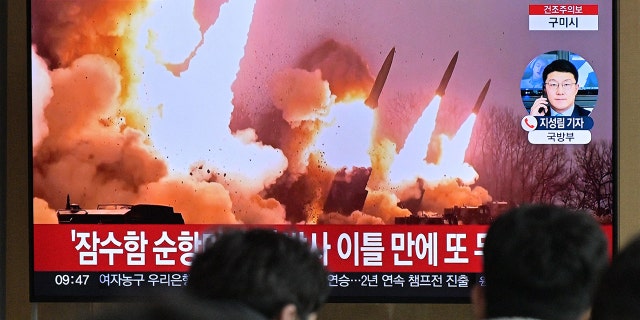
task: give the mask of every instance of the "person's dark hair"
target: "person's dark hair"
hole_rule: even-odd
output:
[[[486,281],[485,293],[487,317],[525,317],[545,319],[576,319],[590,307],[594,290],[601,272],[608,263],[607,241],[598,223],[587,213],[549,205],[528,205],[512,209],[499,216],[489,228],[484,245],[484,273]]]
[[[288,304],[294,304],[300,317],[304,319],[311,313],[317,311],[326,300],[329,293],[328,274],[321,261],[319,253],[313,251],[308,243],[271,230],[261,229],[244,230],[227,230],[221,233],[212,246],[196,255],[190,268],[187,291],[201,298],[215,300],[232,300],[244,303],[271,319],[279,315],[280,311]]]
[[[628,244],[614,257],[610,266],[602,277],[601,282],[596,292],[591,314],[592,320],[631,320],[640,319],[640,236],[637,236]]]
[[[545,67],[543,71],[543,81],[546,83],[548,75],[552,72],[567,72],[573,74],[576,82],[578,81],[578,71],[576,67],[569,60],[561,59],[557,59],[552,62]]]
[[[165,320],[268,320],[263,315],[245,305],[231,301],[207,301],[185,294],[182,292],[177,294],[167,294],[156,297],[151,297],[143,303],[139,303],[121,302],[127,304],[124,309],[121,304],[103,309],[96,315],[90,315],[85,320],[156,320],[160,319]]]

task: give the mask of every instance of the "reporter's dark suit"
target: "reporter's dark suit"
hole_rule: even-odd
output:
[[[591,111],[577,105],[574,105],[574,107],[573,111],[571,115],[573,117],[581,117],[590,116]],[[547,113],[546,111],[545,116],[551,116],[551,108],[547,108]]]
[[[573,117],[584,116],[589,116],[591,112],[591,111],[577,105],[575,105],[574,109],[571,116]]]

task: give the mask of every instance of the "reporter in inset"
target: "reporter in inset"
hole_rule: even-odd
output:
[[[563,116],[578,117],[589,116],[591,112],[583,107],[578,106],[575,102],[579,90],[578,75],[578,70],[570,61],[563,59],[559,59],[552,62],[545,67],[543,71],[543,95],[535,100],[530,110],[530,115],[537,116]]]

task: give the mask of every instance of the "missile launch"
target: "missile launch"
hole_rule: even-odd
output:
[[[436,90],[436,94],[441,97],[443,97],[445,93],[446,88],[448,84],[454,69],[457,62],[459,51],[456,51],[444,73],[443,77],[437,89]]]
[[[354,167],[348,171],[345,166],[336,173],[332,182],[331,187],[323,208],[324,212],[337,212],[342,214],[348,216],[354,211],[363,209],[368,193],[366,187],[370,177],[372,168]],[[378,100],[387,78],[392,64],[395,52],[395,47],[393,47],[388,54],[383,63],[377,75],[369,95],[364,103],[372,109],[378,108]]]
[[[374,83],[369,95],[365,101],[366,105],[373,109],[377,108],[378,104],[378,100],[389,73],[395,52],[395,47],[393,47],[388,54],[382,66],[377,75]]]
[[[489,79],[484,86],[478,98],[475,103],[474,107],[472,110],[473,113],[477,115],[484,100],[488,91],[491,81],[491,79]]]

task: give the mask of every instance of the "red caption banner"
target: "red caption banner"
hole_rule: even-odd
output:
[[[269,226],[261,225],[256,227],[273,229],[307,241],[320,252],[324,264],[333,272],[404,272],[437,273],[456,272],[481,273],[482,251],[487,225],[450,226],[434,225],[301,225],[297,226],[281,225]],[[34,226],[33,263],[35,271],[174,272],[186,272],[195,253],[199,252],[206,244],[215,240],[215,229],[231,226],[191,225],[68,225],[43,224]],[[602,226],[611,244],[612,226]]]

